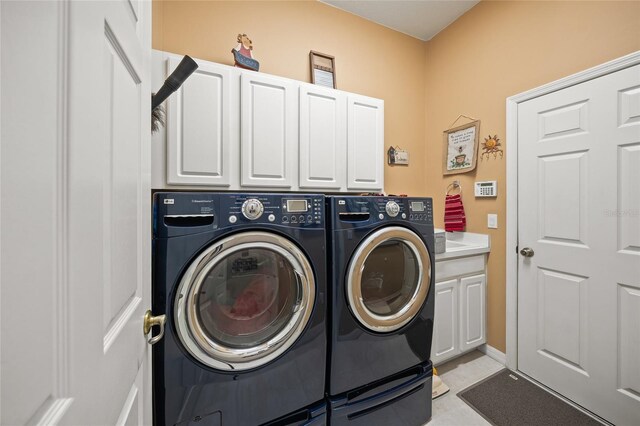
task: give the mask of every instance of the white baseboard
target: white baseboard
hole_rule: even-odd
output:
[[[481,352],[500,363],[503,365],[506,365],[506,354],[487,344],[481,345],[477,349]]]

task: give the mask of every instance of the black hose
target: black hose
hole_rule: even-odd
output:
[[[191,74],[198,68],[198,64],[193,59],[186,55],[184,57],[174,71],[165,81],[163,85],[157,93],[152,96],[152,111],[156,108],[182,85]]]

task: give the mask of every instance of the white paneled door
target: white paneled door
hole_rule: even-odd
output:
[[[295,160],[298,154],[298,122],[297,118],[298,102],[297,86],[292,80],[264,75],[257,73],[247,72],[241,74],[241,186],[248,187],[292,188],[296,181],[294,175],[297,171],[295,167]]]
[[[303,84],[299,90],[300,113],[299,118],[299,187],[304,189],[311,188],[319,188],[339,191],[346,189],[346,140],[347,136],[346,109],[346,95],[342,92],[318,86]]]
[[[349,95],[347,105],[348,128],[347,143],[347,190],[379,190],[383,188],[384,174],[384,101],[359,95]]]
[[[640,424],[640,65],[623,70],[521,103],[518,108],[518,242],[521,251],[518,268],[518,365],[521,371],[609,421],[621,425]]]
[[[483,274],[460,279],[460,347],[461,352],[467,351],[485,342],[486,342],[486,314],[485,310],[486,304],[486,275]]]
[[[459,338],[458,309],[459,299],[458,295],[459,285],[459,279],[452,279],[435,284],[435,296],[437,300],[435,307],[434,330],[433,334],[434,338],[431,359],[434,364],[438,363],[442,360],[453,356],[460,353],[460,348],[457,343]]]
[[[2,312],[2,424],[54,424],[97,425],[150,424],[150,349],[142,333],[143,316],[150,303],[150,68],[151,2],[126,0],[97,2],[61,1],[51,2],[2,2]]]
[[[199,60],[199,67],[167,102],[167,184],[190,184],[207,185],[225,188],[230,186],[232,173],[231,167],[239,161],[237,157],[239,138],[239,109],[237,95],[239,91],[240,70]],[[173,72],[183,57],[171,55],[167,58],[165,78]]]

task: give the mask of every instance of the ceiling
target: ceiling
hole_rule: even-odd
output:
[[[362,17],[366,19],[422,40],[429,40],[479,2],[478,0],[373,0],[319,0],[322,2]]]

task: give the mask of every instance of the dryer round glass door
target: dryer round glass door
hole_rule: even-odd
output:
[[[429,252],[421,238],[411,230],[401,227],[385,227],[370,235],[359,245],[350,262],[347,274],[347,297],[352,313],[364,327],[376,332],[389,332],[397,330],[409,322],[420,312],[429,290],[431,279],[431,264]]]
[[[311,265],[300,249],[289,240],[274,234],[263,232],[246,232],[233,235],[217,242],[209,247],[192,262],[181,281],[176,294],[174,311],[176,328],[181,341],[189,352],[201,362],[216,369],[237,371],[254,368],[270,362],[291,347],[305,328],[313,309],[316,289]]]

